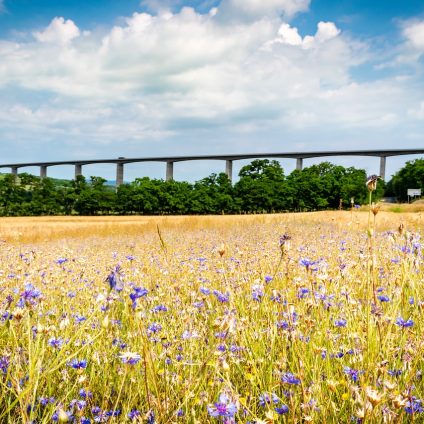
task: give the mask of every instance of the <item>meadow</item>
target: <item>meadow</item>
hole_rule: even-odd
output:
[[[267,215],[183,217],[92,217],[1,218],[0,223],[0,423],[100,422],[179,423],[424,423],[423,349],[424,262],[421,238],[424,224],[420,210],[390,212],[386,207],[374,216],[365,210]]]

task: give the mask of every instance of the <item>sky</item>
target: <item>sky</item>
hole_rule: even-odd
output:
[[[0,163],[135,157],[370,149],[424,148],[424,0],[97,0],[0,0]],[[193,181],[225,170],[225,163],[217,161],[175,163],[174,174],[176,179]],[[145,176],[165,178],[165,165],[160,163],[140,163],[125,166],[125,180]],[[327,159],[333,163],[366,169],[369,174],[379,172],[379,158],[340,157]],[[82,174],[114,179],[114,165],[85,165]],[[70,165],[48,168],[48,176],[72,178],[74,170]],[[387,158],[388,177],[414,157]],[[280,162],[288,175],[295,167],[295,160],[284,159]],[[326,159],[304,159],[304,167]],[[247,162],[238,161],[234,165],[234,174]],[[35,168],[22,168],[20,172],[40,172]]]

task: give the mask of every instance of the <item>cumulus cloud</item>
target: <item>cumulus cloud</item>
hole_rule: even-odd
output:
[[[278,37],[267,44],[271,45],[274,43],[280,43],[295,46],[300,46],[305,49],[312,48],[317,43],[323,43],[336,37],[340,34],[340,31],[333,22],[319,22],[315,36],[306,35],[303,39],[299,34],[297,28],[291,26],[287,23],[283,23],[278,30]]]
[[[232,145],[228,140],[266,139],[268,144],[251,143],[243,149],[288,150],[278,140],[305,137],[315,143],[320,132],[326,138],[361,129],[387,132],[391,137],[402,120],[413,122],[421,116],[420,101],[412,76],[404,80],[387,79],[366,83],[355,82],[351,70],[368,60],[367,46],[343,33],[333,22],[319,22],[314,34],[302,34],[284,18],[306,9],[309,2],[289,0],[252,1],[223,0],[217,12],[201,13],[186,6],[177,12],[168,9],[157,13],[136,13],[103,32],[86,33],[73,22],[62,17],[55,18],[46,28],[35,33],[31,41],[0,41],[0,136],[2,140],[13,139],[17,133],[31,137],[77,141],[88,146],[107,146],[119,149],[116,139],[124,141],[126,150],[156,140],[177,140],[175,150],[192,137],[213,140],[209,147],[205,144],[205,153],[215,149],[229,149]],[[225,8],[237,8],[246,19],[224,21],[220,15]],[[21,95],[9,95],[12,88]],[[306,143],[306,148],[314,148],[313,144]],[[119,155],[131,154],[122,150]]]
[[[42,31],[33,33],[34,37],[40,42],[45,43],[50,43],[67,44],[73,39],[80,36],[80,31],[73,21],[69,19],[65,21],[64,17],[55,17],[51,22],[47,28]]]
[[[424,20],[419,21],[415,21],[407,23],[403,29],[403,33],[406,38],[412,47],[424,51]]]

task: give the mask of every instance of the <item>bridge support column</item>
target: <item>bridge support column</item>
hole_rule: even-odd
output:
[[[170,181],[173,180],[173,176],[174,162],[170,161],[168,161],[166,167],[166,181]]]
[[[75,164],[75,179],[77,179],[77,177],[82,175],[82,165],[80,164]]]
[[[232,177],[233,165],[233,161],[231,160],[226,160],[226,167],[225,171],[228,178],[231,183],[232,183]]]
[[[386,162],[386,158],[385,156],[381,156],[380,159],[380,177],[384,180],[385,180],[385,176]]]
[[[116,185],[117,187],[124,183],[124,163],[119,162],[117,163],[116,164]]]
[[[297,158],[296,161],[296,170],[297,170],[301,171],[303,168],[303,158]]]
[[[17,174],[18,176],[18,167],[12,167],[11,170],[11,174],[16,176]]]
[[[47,176],[47,166],[45,165],[41,165],[40,168],[40,178],[46,178]]]

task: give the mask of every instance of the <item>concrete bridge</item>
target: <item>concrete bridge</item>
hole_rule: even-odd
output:
[[[154,157],[132,158],[121,157],[112,159],[69,160],[46,162],[30,162],[22,163],[0,164],[0,168],[10,168],[12,174],[17,175],[20,168],[38,166],[40,167],[40,177],[47,177],[47,168],[52,166],[67,165],[75,166],[75,177],[82,174],[83,165],[111,163],[116,165],[116,186],[122,184],[124,180],[124,165],[129,163],[144,162],[161,162],[166,163],[166,181],[173,180],[173,168],[175,162],[206,160],[218,160],[225,161],[225,171],[230,180],[232,180],[232,175],[233,161],[249,159],[271,158],[276,159],[289,158],[296,159],[296,169],[301,170],[303,166],[303,159],[320,157],[343,156],[371,156],[380,158],[380,176],[385,179],[386,157],[405,155],[417,155],[424,154],[424,149],[402,149],[380,150],[359,150],[337,151],[294,152],[280,153],[262,153],[217,155],[185,156]]]

